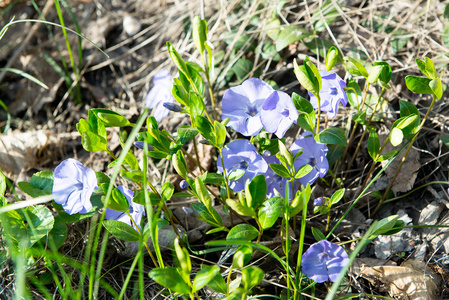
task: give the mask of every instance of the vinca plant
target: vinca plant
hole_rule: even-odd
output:
[[[303,299],[304,295],[314,295],[317,286],[324,283],[329,288],[326,300],[346,294],[339,289],[351,264],[362,248],[379,235],[389,235],[401,231],[405,225],[396,214],[373,222],[353,251],[332,234],[341,222],[400,151],[405,151],[404,160],[428,117],[435,102],[442,97],[442,84],[431,58],[415,59],[423,77],[406,76],[406,86],[414,93],[432,95],[432,104],[423,118],[412,103],[400,100],[400,117],[392,123],[389,136],[382,143],[373,122],[386,90],[391,88],[392,69],[387,62],[378,61],[371,65],[340,52],[334,47],[329,47],[324,63],[325,69],[319,69],[307,55],[303,61],[293,60],[293,75],[309,95],[277,91],[270,82],[257,78],[247,78],[220,93],[213,91],[214,53],[208,42],[206,20],[195,17],[192,28],[192,37],[203,64],[186,61],[170,42],[165,45],[177,72],[161,71],[153,77],[153,87],[144,100],[146,108],[135,123],[114,111],[101,108],[90,109],[87,116],[79,120],[76,127],[86,152],[107,152],[111,158],[109,176],[99,170],[92,170],[73,158],[62,161],[54,170],[35,173],[29,182],[18,182],[19,188],[34,199],[33,205],[8,204],[5,199],[6,181],[4,175],[0,179],[0,220],[3,228],[2,236],[16,265],[30,268],[44,256],[44,265],[64,299],[87,297],[94,300],[100,287],[105,288],[113,298],[122,299],[134,272],[138,271],[138,285],[142,290],[144,277],[149,277],[161,286],[161,293],[170,298],[200,299],[203,288],[215,291],[218,298],[245,299],[258,295],[266,274],[254,261],[255,253],[263,253],[273,259],[282,271],[282,289],[277,297],[284,299]],[[233,258],[220,265],[204,260],[199,268],[192,267],[192,257],[198,253],[183,232],[177,229],[177,220],[167,205],[174,196],[194,200],[187,212],[208,225],[210,238],[203,251],[228,253]],[[117,290],[102,280],[102,263],[105,258],[105,246],[112,237],[139,245],[122,290]],[[88,245],[83,261],[69,261],[55,254],[66,239],[69,224],[89,220]],[[372,163],[355,198],[348,198],[345,192],[346,174],[350,172],[356,153],[368,150]],[[181,192],[170,182],[156,182],[148,176],[149,160],[168,160],[181,180]],[[172,227],[176,235],[172,250],[174,260],[168,260],[159,243],[159,234],[165,226]],[[169,133],[160,124],[170,113],[183,114],[189,123]],[[215,159],[211,169],[203,169],[198,148],[200,143],[211,149]],[[108,130],[118,128],[122,131],[118,157],[110,150]],[[339,127],[330,125],[338,112],[347,111],[348,106],[355,112],[347,124]],[[79,283],[75,286],[63,284],[73,276],[64,270],[63,264],[68,264],[80,272]],[[327,216],[324,232],[309,225],[310,218],[319,214]],[[331,196],[319,195],[312,200],[312,191],[317,183],[335,191]],[[374,107],[366,103],[371,85],[380,92]],[[347,211],[331,220],[332,207],[346,203]],[[281,251],[268,247],[276,231]],[[390,187],[380,197],[375,213],[389,196]],[[225,222],[216,207],[221,207],[231,220],[231,226]],[[32,283],[45,293],[45,285],[35,276]],[[151,258],[151,271],[143,268],[144,256]],[[361,128],[361,133],[355,152],[349,150]],[[381,170],[375,172],[375,166],[383,161],[388,162]],[[344,70],[347,76],[345,81],[336,73]],[[384,152],[388,143],[395,147],[392,151]]]

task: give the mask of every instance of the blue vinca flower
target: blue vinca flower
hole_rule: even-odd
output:
[[[268,168],[268,165],[261,155],[257,152],[255,147],[247,140],[234,140],[227,145],[223,150],[223,162],[228,175],[238,170],[242,170],[245,173],[241,177],[234,181],[230,181],[229,187],[236,192],[243,190],[248,179],[251,180],[258,174],[265,174]],[[220,156],[217,161],[217,167],[218,171],[223,172],[223,167]]]
[[[296,170],[302,166],[308,164],[314,168],[306,175],[298,179],[300,183],[304,186],[306,186],[308,182],[311,186],[315,182],[318,177],[324,177],[327,173],[329,168],[329,164],[326,156],[328,149],[326,145],[321,143],[316,142],[311,132],[306,131],[291,145],[290,149],[294,155],[300,150],[302,150],[302,154],[295,160],[294,165]]]
[[[302,256],[301,264],[303,273],[309,278],[318,283],[322,283],[328,280],[335,282],[337,279],[340,272],[349,262],[348,255],[342,247],[326,240],[322,240],[313,244],[312,244],[306,252]]]
[[[54,180],[52,192],[52,196],[56,203],[61,204],[65,212],[71,215],[78,213],[84,214],[88,212],[92,209],[92,204],[90,199],[93,191],[98,189],[96,176],[94,171],[89,168],[83,166],[81,163],[74,159],[67,159],[62,162],[55,168],[54,175]]]
[[[260,115],[261,120],[262,124],[266,131],[271,133],[275,133],[278,138],[282,138],[286,132],[290,127],[297,119],[299,114],[290,96],[283,92],[278,91],[274,91],[263,103],[262,108]]]
[[[133,219],[136,224],[140,227],[141,220],[143,215],[145,214],[145,210],[143,205],[136,203],[132,201],[134,195],[132,191],[120,185],[116,188],[125,196],[128,201],[129,205],[129,213]],[[134,224],[126,212],[117,211],[107,208],[105,214],[105,218],[108,220],[113,220],[122,222],[132,226],[135,230],[136,228]]]
[[[254,136],[258,134],[262,128],[262,123],[260,117],[261,107],[264,102],[274,91],[270,85],[259,79],[255,78],[251,78],[244,81],[241,85],[230,88],[224,94],[222,101],[223,112],[222,117],[223,119],[230,118],[228,125],[236,131],[246,136]]]
[[[338,106],[340,102],[344,106],[346,106],[348,102],[348,98],[346,93],[344,89],[346,87],[346,83],[335,73],[324,71],[320,71],[322,79],[322,87],[320,93],[321,111],[326,112],[329,118],[335,118],[338,110]],[[317,99],[314,95],[309,92],[310,100],[312,106],[316,109],[318,109],[318,103]]]
[[[271,198],[276,196],[275,190],[283,197],[285,197],[286,188],[288,180],[286,177],[282,177],[274,172],[269,166],[265,175],[267,186],[267,198]],[[280,164],[279,159],[274,155],[272,156],[262,156],[268,164]],[[289,193],[290,197],[288,198],[292,199],[293,190],[291,185],[290,187]]]
[[[172,83],[170,73],[166,70],[160,70],[153,78],[153,82],[154,86],[147,95],[145,99],[145,106],[153,110],[153,116],[158,122],[168,116],[169,111],[165,106],[164,108],[164,103],[173,103],[174,99],[171,92],[172,88]]]

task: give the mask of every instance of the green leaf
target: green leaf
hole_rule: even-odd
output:
[[[64,220],[60,217],[59,216],[54,218],[54,223],[53,227],[48,235],[48,242],[50,246],[50,249],[55,250],[59,249],[61,247],[65,240],[67,236],[67,227]],[[47,238],[44,236],[41,241],[44,246],[47,242]]]
[[[388,160],[392,157],[397,153],[397,150],[393,150],[391,151],[390,151],[384,154],[380,155],[378,159],[377,158],[376,162],[380,162],[383,161]]]
[[[399,216],[397,215],[392,215],[390,216],[385,218],[379,221],[376,225],[372,230],[372,237],[369,238],[371,238],[380,235],[387,235],[386,233],[392,230],[394,227],[401,227],[401,222],[397,223],[402,220],[398,220]],[[403,229],[401,228],[400,228],[399,231]],[[402,227],[403,225],[403,220],[402,222]]]
[[[209,209],[201,203],[192,203],[192,207],[195,211],[199,213],[198,220],[201,220],[214,227],[223,227],[223,225],[222,220],[220,216],[213,207],[209,208]]]
[[[449,23],[447,23],[444,28],[442,38],[442,43],[444,47],[449,47]],[[446,8],[449,7],[449,5],[446,5]]]
[[[325,129],[319,133],[319,134],[314,137],[316,141],[321,143],[328,144],[334,144],[346,146],[347,144],[346,136],[345,136],[344,132],[341,128],[331,127]]]
[[[270,168],[278,175],[282,177],[290,177],[289,171],[282,165],[280,164],[269,164]]]
[[[120,172],[121,176],[130,180],[134,182],[138,182],[138,183],[143,181],[143,175],[142,171],[139,170],[139,171],[134,170],[130,171],[126,171],[123,169],[121,169]]]
[[[171,198],[174,192],[174,188],[175,189],[172,183],[168,182],[166,182],[162,185],[161,190],[161,196],[163,201],[169,201]]]
[[[405,77],[406,85],[409,90],[415,93],[422,94],[433,94],[433,91],[429,85],[431,81],[431,79],[424,77],[419,77],[409,75]]]
[[[332,196],[330,200],[330,203],[333,205],[339,202],[343,197],[345,193],[345,189],[344,188],[340,188],[342,189],[337,190]]]
[[[186,295],[190,293],[190,289],[189,284],[185,282],[183,278],[179,273],[177,268],[171,267],[166,267],[164,268],[155,268],[150,271],[148,275],[151,278],[159,284],[169,289],[174,292],[179,293],[183,295]]]
[[[138,232],[130,225],[120,221],[110,220],[104,220],[102,224],[109,232],[110,233],[119,239],[126,241],[138,241],[140,240],[140,236]]]
[[[297,120],[297,124],[301,127],[307,131],[309,131],[313,132],[315,128],[316,124],[316,118],[315,111],[311,103],[306,99],[302,97],[295,93],[292,94],[292,99],[298,111],[299,115]]]
[[[287,149],[282,141],[283,140],[278,140],[279,148],[279,154],[284,157],[286,162],[287,162],[287,166],[292,167],[294,162],[292,153]]]
[[[396,127],[391,130],[390,136],[390,140],[391,144],[395,147],[401,144],[403,140],[404,136],[402,130]]]
[[[188,177],[188,171],[186,162],[182,151],[180,150],[178,150],[175,155],[172,155],[172,164],[176,171],[181,177],[186,178]]]
[[[298,66],[295,59],[293,62],[294,68],[294,72],[298,80],[303,87],[310,92],[316,96],[319,95],[319,85],[317,80],[314,75],[312,70],[305,64]]]
[[[402,132],[403,136],[407,137],[411,132],[412,134],[417,131],[419,124],[417,125],[416,121],[418,120],[418,115],[414,114],[408,116],[402,117],[395,121],[392,126],[392,129],[399,128]]]
[[[271,20],[267,23],[267,25],[265,29],[265,33],[273,40],[276,41],[281,31],[280,26],[281,28],[281,23],[279,19],[273,16]]]
[[[303,189],[301,191],[297,191],[297,192],[289,207],[289,213],[290,217],[292,217],[296,215],[300,212],[301,212],[304,206],[304,199],[305,197],[306,206],[310,199],[311,193],[311,189],[310,184],[306,184],[308,185]]]
[[[392,75],[392,71],[391,67],[387,62],[381,61],[376,61],[378,62],[374,62],[373,67],[382,66],[382,70],[379,75],[378,78],[378,80],[385,83],[386,85],[391,79]]]
[[[117,188],[113,188],[110,200],[109,201],[108,206],[110,209],[122,212],[128,212],[129,210],[129,204],[127,199],[123,193],[118,189]],[[102,187],[105,194],[107,193],[108,185],[103,184]]]
[[[302,41],[307,48],[318,56],[321,57],[326,57],[326,55],[330,48],[335,46],[331,41],[314,36],[308,36],[310,37],[305,37]],[[343,62],[343,57],[340,52],[337,57],[337,61],[339,62]]]
[[[305,176],[312,171],[313,167],[311,165],[307,164],[306,164],[302,166],[296,171],[294,178],[297,179],[301,178]]]
[[[201,116],[197,116],[195,119],[195,123],[197,128],[201,135],[213,145],[215,145],[216,138],[215,137],[214,132],[215,132],[213,127],[211,123],[205,118]]]
[[[206,20],[202,19],[199,18],[201,17],[195,16],[193,21],[192,36],[195,45],[202,56],[205,48],[205,43],[207,40],[207,25]]]
[[[264,201],[266,197],[267,191],[267,186],[265,176],[261,174],[259,174],[252,179],[249,185],[249,189],[251,197],[251,203],[249,206],[256,210],[260,207]]]
[[[449,135],[440,135],[440,139],[448,148],[449,146]]]
[[[195,292],[202,288],[208,284],[218,275],[220,275],[219,270],[220,272],[220,267],[216,265],[211,266],[205,265],[201,265],[201,269],[195,276],[193,281],[192,292]]]
[[[250,262],[253,251],[252,247],[250,246],[243,245],[238,248],[233,256],[232,267],[236,269],[241,269],[245,266]]]
[[[328,50],[326,57],[326,71],[331,71],[331,70],[334,66],[338,60],[338,56],[339,52],[337,48],[333,46]]]
[[[358,75],[365,77],[367,80],[369,76],[369,75],[365,67],[357,60],[351,57],[344,57],[344,60],[349,62],[351,64],[347,64],[346,67],[347,69],[351,74]],[[351,65],[355,66],[355,70]]]
[[[219,272],[210,282],[206,285],[218,293],[225,294],[226,294],[226,291],[227,287],[226,282],[223,278]]]
[[[167,45],[167,49],[172,60],[175,64],[180,72],[185,76],[190,79],[190,75],[186,64],[180,55],[169,41],[165,44]]]
[[[229,181],[235,181],[242,177],[245,173],[245,170],[241,169],[236,169],[232,171],[231,171],[228,176]]]
[[[371,84],[375,83],[378,80],[383,68],[383,67],[379,65],[377,66],[373,66],[369,75],[367,79],[367,81]]]
[[[96,134],[89,131],[85,131],[87,132],[80,133],[80,134],[82,138],[82,145],[85,150],[89,152],[106,151],[107,149],[107,140],[104,138]]]
[[[441,82],[440,78],[434,78],[429,84],[429,85],[432,90],[434,95],[440,100],[443,94],[442,82]]]
[[[325,239],[325,235],[318,229],[314,227],[311,228],[312,234],[317,242],[318,242]]]
[[[241,81],[253,70],[254,63],[251,61],[246,59],[240,58],[235,63],[231,68],[237,77],[238,80]]]
[[[204,102],[202,98],[196,93],[194,92],[190,92],[190,113],[194,120],[197,116],[201,116],[204,114],[205,108]]]
[[[429,57],[425,57],[425,67],[427,74],[428,77],[432,79],[436,79],[437,77],[437,75],[435,67],[433,62]]]
[[[311,33],[301,26],[297,25],[288,25],[281,29],[281,31],[275,40],[276,45],[276,49],[278,52],[282,50],[289,45],[295,42],[300,40],[305,37],[311,35]]]
[[[368,152],[371,158],[374,160],[378,154],[380,150],[380,143],[378,135],[376,131],[374,130],[370,130],[368,139],[367,144],[368,148]]]
[[[207,173],[206,179],[204,181],[205,184],[215,184],[222,183],[224,182],[224,178],[221,174],[215,173]]]
[[[362,102],[362,92],[359,85],[356,83],[354,79],[350,79],[347,84],[346,91],[348,98],[349,102],[353,108],[358,110]]]
[[[227,199],[226,202],[227,205],[233,210],[239,214],[243,216],[251,217],[255,217],[256,215],[255,211],[252,207],[248,207],[242,204],[235,200],[231,199]]]
[[[231,229],[226,238],[226,240],[243,240],[250,241],[258,237],[258,230],[254,227],[248,224],[238,224]]]
[[[214,123],[215,138],[215,142],[214,145],[218,148],[222,148],[226,139],[226,130],[225,126],[221,123],[215,120]]]
[[[395,33],[393,33],[391,40],[391,47],[393,51],[395,54],[397,53],[406,46],[411,37],[405,35],[409,35],[409,32],[400,28],[398,29],[397,29]]]
[[[178,78],[174,78],[174,83],[172,87],[172,94],[177,102],[188,107],[190,106],[189,94],[182,84],[180,80]]]
[[[446,4],[444,9],[443,16],[445,19],[449,19],[449,3],[447,4]]]
[[[361,110],[363,111],[358,112],[352,116],[352,119],[353,121],[362,125],[366,125],[366,110]]]
[[[247,291],[251,289],[253,287],[257,285],[262,281],[264,277],[264,273],[263,270],[258,267],[254,266],[250,266],[242,270],[242,280],[243,288]]]
[[[186,125],[179,127],[177,130],[178,135],[177,140],[178,143],[184,144],[186,143],[196,136],[199,132],[196,128],[193,128],[189,126]]]
[[[91,109],[92,112],[103,122],[105,127],[120,127],[131,126],[131,124],[125,117],[118,113],[111,110],[99,108],[95,108],[97,109]]]
[[[326,24],[330,24],[331,23],[339,16],[339,12],[335,6],[336,6],[340,7],[341,5],[336,2],[334,2],[329,0],[320,5],[320,8],[316,10],[312,16],[312,20],[316,20],[318,19],[319,20],[315,22],[313,26],[316,32],[320,32],[326,29]]]
[[[30,182],[19,182],[18,184],[22,191],[34,198],[41,196],[48,195],[52,194],[53,180],[53,171],[42,171],[36,173],[31,177]]]
[[[284,201],[282,197],[273,197],[264,202],[258,212],[258,217],[261,227],[265,230],[272,227],[275,223],[279,216],[284,210]]]
[[[204,184],[201,180],[200,178],[196,177],[195,180],[195,190],[201,203],[205,205],[208,209],[212,207],[212,201],[208,191],[207,190]]]

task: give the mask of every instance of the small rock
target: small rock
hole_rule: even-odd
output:
[[[128,15],[126,15],[123,20],[123,29],[124,29],[128,36],[133,36],[138,33],[141,29],[141,24],[139,20],[138,19]]]

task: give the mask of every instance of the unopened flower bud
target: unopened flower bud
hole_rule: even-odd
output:
[[[182,108],[178,105],[174,103],[168,102],[164,102],[163,105],[165,108],[171,111],[177,112],[181,112]]]
[[[188,182],[186,180],[182,180],[179,184],[180,188],[183,190],[187,189],[189,186]]]
[[[325,203],[325,199],[323,197],[319,197],[319,198],[314,199],[313,205],[316,206],[320,206],[324,204]]]
[[[139,149],[143,149],[144,147],[144,143],[146,142],[140,141],[135,141],[134,144],[135,147]],[[147,144],[148,148],[148,150],[152,150],[153,147],[151,145]]]

